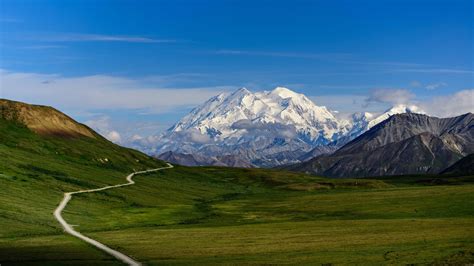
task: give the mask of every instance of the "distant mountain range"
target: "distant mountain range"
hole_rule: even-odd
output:
[[[318,156],[306,162],[287,167],[291,169],[329,177],[355,177],[418,174],[438,174],[462,158],[474,152],[474,116],[471,112],[457,117],[442,119],[419,114],[402,114],[394,115],[380,123],[331,154]],[[460,166],[454,166],[452,170],[447,169],[446,172],[466,172],[459,169]],[[472,158],[461,164],[461,168],[472,163]]]
[[[353,114],[350,118],[346,119],[339,118],[324,106],[318,106],[303,94],[296,93],[286,88],[278,87],[273,90],[253,93],[244,88],[238,90],[231,93],[225,93],[215,96],[196,108],[158,138],[158,143],[150,144],[137,141],[132,146],[165,160],[184,165],[221,165],[247,167],[272,167],[303,162],[321,154],[330,153],[361,134],[380,122],[395,114],[410,112],[423,113],[418,107],[401,105],[396,106],[379,115],[366,112]]]
[[[415,113],[392,114],[378,124],[370,127],[370,119],[364,126],[370,129],[351,140],[350,133],[354,126],[343,136],[331,142],[326,142],[297,157],[300,153],[289,149],[285,155],[301,163],[278,167],[298,171],[330,177],[357,177],[420,174],[445,174],[451,176],[462,176],[474,174],[474,114],[470,113],[450,118],[437,118]],[[84,125],[51,107],[34,105],[0,99],[0,124],[2,143],[9,156],[19,153],[15,158],[26,156],[36,156],[36,162],[40,157],[57,162],[58,167],[66,163],[97,169],[105,168],[111,171],[126,172],[164,164],[136,151],[115,145]],[[208,152],[213,155],[187,154],[170,151],[163,153],[159,156],[162,160],[196,166],[204,165],[240,167],[251,167],[255,166],[238,154],[219,154],[220,149],[238,147],[238,143],[226,147],[208,143]],[[281,138],[285,141],[272,144],[284,150],[287,144],[301,140],[296,133],[292,138]],[[273,137],[274,130],[260,132],[260,138]],[[257,150],[248,150],[249,155],[252,151],[258,159]],[[243,148],[248,147],[248,143],[242,142]],[[241,139],[247,140],[244,133]],[[362,117],[370,117],[366,113]],[[190,145],[183,141],[182,145]]]

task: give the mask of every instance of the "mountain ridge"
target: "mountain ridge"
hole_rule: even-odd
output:
[[[468,154],[474,152],[474,116],[471,112],[463,115],[451,118],[439,118],[418,114],[397,114],[371,128],[371,129],[345,145],[330,155],[324,155],[316,157],[304,163],[291,166],[288,168],[331,177],[347,177],[352,176],[361,177],[365,176],[438,173]]]

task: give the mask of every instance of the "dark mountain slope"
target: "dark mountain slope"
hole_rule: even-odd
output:
[[[305,162],[309,160],[318,156],[323,155],[330,154],[336,151],[340,146],[333,142],[329,144],[322,146],[318,146],[313,149],[309,152],[303,155],[298,158],[301,162]]]
[[[459,142],[464,149],[470,150],[474,149],[474,115],[470,113],[455,117],[442,119],[419,114],[403,114],[395,115],[375,126],[373,128],[352,141],[345,145],[336,152],[336,154],[343,154],[358,153],[364,151],[369,151],[387,144],[404,140],[413,136],[426,132],[431,133],[444,139],[448,142]],[[460,153],[466,153],[462,150],[459,150]]]
[[[469,176],[474,175],[474,154],[471,154],[467,156],[458,161],[446,169],[441,172],[441,174],[443,174],[455,176]]]
[[[369,176],[438,173],[461,158],[470,153],[474,152],[474,115],[470,113],[458,117],[441,119],[418,114],[405,114],[395,115],[379,124],[330,155],[323,155],[298,165],[290,166],[290,169],[318,174],[331,177],[356,177]]]

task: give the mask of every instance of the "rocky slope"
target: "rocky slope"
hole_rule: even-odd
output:
[[[368,131],[342,147],[330,155],[322,155],[301,164],[290,166],[291,169],[332,177],[353,177],[413,174],[438,173],[458,160],[474,151],[474,115],[469,113],[458,117],[442,119],[419,114],[402,114],[394,115],[373,127]]]

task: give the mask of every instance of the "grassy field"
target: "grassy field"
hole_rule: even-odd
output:
[[[402,177],[375,179],[328,179],[301,174],[257,169],[237,169],[213,167],[190,167],[179,167],[136,177],[136,185],[111,190],[74,196],[64,213],[64,218],[78,230],[146,264],[312,264],[465,264],[474,262],[474,178]],[[64,139],[41,137],[16,124],[0,121],[0,201],[0,261],[1,265],[18,264],[119,264],[113,258],[63,233],[51,214],[62,198],[62,192],[122,183],[126,175],[135,170],[162,166],[161,162],[152,160],[139,153],[113,145],[102,140],[78,139]]]
[[[152,159],[138,152],[114,145],[102,138],[93,139],[85,137],[73,138],[64,138],[39,136],[20,124],[0,119],[0,261],[1,265],[22,261],[29,261],[36,264],[45,260],[53,261],[64,258],[70,262],[77,260],[107,261],[116,262],[108,256],[71,237],[65,235],[57,222],[51,214],[63,196],[63,192],[78,190],[82,188],[93,188],[111,184],[123,183],[125,175],[136,170],[160,167],[163,163]]]

